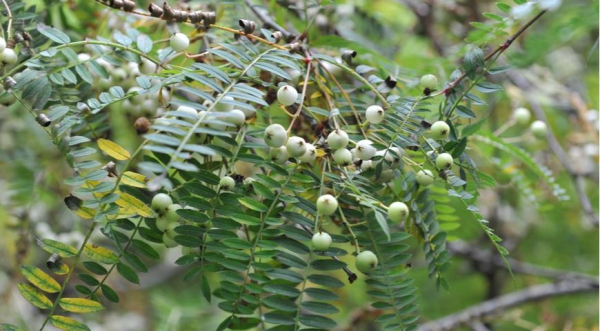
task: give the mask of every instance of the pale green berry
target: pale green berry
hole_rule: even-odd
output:
[[[269,155],[272,161],[277,164],[283,164],[289,159],[289,155],[285,146],[282,146],[278,148],[270,148],[269,153]]]
[[[328,233],[324,232],[318,232],[313,235],[312,240],[312,244],[315,250],[320,251],[324,251],[328,250],[331,245],[332,241],[331,237]]]
[[[17,61],[17,56],[13,49],[7,48],[5,48],[0,54],[0,62],[1,62],[7,65],[12,65],[16,63]]]
[[[167,248],[170,248],[175,247],[179,245],[176,241],[169,237],[166,232],[162,235],[163,242]]]
[[[338,130],[336,129],[329,134],[327,138],[327,142],[330,147],[334,150],[345,148],[348,144],[349,140],[349,138],[346,132],[342,130]]]
[[[417,174],[416,179],[418,183],[422,186],[426,187],[431,185],[434,181],[433,173],[429,170],[420,170]]]
[[[361,253],[357,255],[355,264],[357,269],[363,273],[368,273],[372,271],[378,264],[378,259],[376,255],[372,252],[368,250],[366,250],[361,252]]]
[[[532,133],[535,137],[539,139],[543,139],[547,137],[548,132],[548,128],[545,122],[537,120],[531,124],[530,129]]]
[[[529,110],[525,108],[521,107],[515,110],[513,114],[513,117],[518,125],[524,126],[524,125],[528,124],[531,119],[531,114]]]
[[[434,123],[433,123],[430,129],[431,135],[432,138],[436,140],[440,140],[448,138],[450,134],[450,128],[448,124],[446,122],[442,121],[438,121]]]
[[[288,136],[287,137],[287,132],[285,128],[279,124],[271,124],[265,129],[264,138],[266,144],[271,147],[277,148],[283,146],[287,140]]]
[[[352,162],[352,153],[348,150],[344,148],[345,149],[339,149],[334,152],[333,157],[335,163],[342,166],[347,166],[351,164]]]
[[[218,112],[229,112],[234,109],[234,104],[232,103],[236,100],[232,97],[228,96],[223,96],[215,106],[214,109]]]
[[[183,51],[189,46],[190,42],[188,36],[182,33],[176,33],[171,36],[170,41],[170,45],[173,50],[177,52],[179,52]]]
[[[225,176],[220,179],[219,186],[220,189],[228,191],[232,191],[235,187],[235,181],[232,177],[228,176]]]
[[[305,154],[307,149],[305,141],[303,138],[296,136],[291,136],[287,141],[286,145],[287,153],[292,157],[298,157],[303,155]]]
[[[400,222],[398,223],[405,221],[409,214],[409,210],[406,204],[402,202],[393,202],[388,208],[388,213],[390,220],[394,221],[395,222]]]
[[[307,163],[311,163],[315,161],[317,156],[317,152],[316,148],[313,144],[307,143],[306,144],[306,152],[301,156],[297,158],[302,162]]]
[[[180,216],[178,215],[177,211],[182,208],[182,206],[178,204],[172,204],[167,207],[165,217],[169,224],[170,223],[176,222],[180,220]]]
[[[338,207],[338,203],[337,199],[333,196],[328,194],[327,194],[320,196],[317,200],[317,210],[320,214],[325,216],[329,216],[335,213],[335,212]]]
[[[173,239],[178,233],[174,230],[178,227],[182,225],[181,224],[177,222],[173,222],[173,223],[168,224],[166,229],[165,232],[169,238]]]
[[[427,75],[422,76],[420,80],[420,85],[424,88],[431,90],[437,89],[436,88],[438,84],[438,81],[436,76],[431,74],[427,74]]]
[[[438,155],[435,162],[438,169],[445,170],[451,168],[453,164],[453,157],[448,153],[443,153]]]
[[[169,221],[163,216],[159,216],[156,220],[156,226],[160,231],[164,231],[166,230],[169,223]]]
[[[166,194],[164,193],[157,193],[153,198],[151,203],[151,207],[152,209],[160,214],[164,214],[166,211],[167,207],[173,203],[172,199]]]
[[[153,74],[155,73],[157,68],[157,64],[147,59],[142,57],[141,59],[141,63],[139,65],[139,70],[141,74],[148,75]]]

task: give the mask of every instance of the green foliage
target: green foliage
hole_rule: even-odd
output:
[[[196,287],[206,302],[219,308],[221,321],[216,330],[274,329],[278,330],[335,329],[343,302],[339,291],[364,278],[373,309],[382,310],[376,321],[385,330],[417,330],[419,318],[417,289],[408,274],[418,252],[423,254],[429,278],[435,279],[436,288],[452,288],[445,275],[451,267],[447,242],[457,237],[464,223],[457,215],[459,208],[467,212],[505,262],[508,251],[476,205],[481,189],[497,185],[493,175],[479,171],[474,144],[485,143],[517,160],[554,190],[557,199],[565,198],[550,171],[524,151],[491,134],[481,132],[489,117],[475,108],[487,105],[486,95],[504,90],[489,78],[511,68],[494,64],[506,48],[501,47],[486,57],[483,46],[509,34],[514,22],[506,16],[512,6],[498,2],[499,12],[482,14],[489,22],[472,22],[462,65],[439,90],[419,89],[410,75],[402,76],[402,87],[386,72],[401,72],[395,63],[363,43],[328,33],[289,44],[275,41],[268,30],[246,33],[217,24],[184,32],[208,50],[199,54],[175,52],[153,30],[166,28],[160,18],[145,25],[130,24],[134,13],[116,14],[117,4],[97,1],[97,6],[112,7],[107,15],[129,24],[87,39],[72,31],[77,19],[62,11],[68,28],[48,25],[48,18],[38,15],[34,6],[8,1],[19,32],[28,31],[32,41],[20,44],[20,62],[1,71],[7,92],[42,125],[45,132],[71,170],[61,181],[70,189],[64,203],[89,229],[79,248],[53,239],[37,239],[40,248],[64,260],[52,271],[66,275],[62,284],[36,266],[22,266],[22,274],[30,284],[18,283],[18,290],[32,305],[49,311],[41,329],[49,322],[62,330],[89,330],[83,322],[57,314],[59,309],[73,313],[94,313],[122,299],[106,281],[113,272],[129,283],[141,284],[141,274],[150,273],[164,248],[181,247],[183,252],[175,261],[186,283]],[[316,162],[304,162],[294,157],[278,162],[264,142],[264,128],[276,122],[316,147]],[[378,154],[342,167],[332,162],[333,152],[325,138],[334,128],[347,131],[353,149],[358,141],[369,139]],[[274,100],[279,84],[296,85],[301,96],[295,105],[285,107]],[[373,252],[379,261],[369,274],[355,273],[354,257],[366,249]],[[360,33],[389,32],[367,11],[359,11],[357,29]],[[335,196],[340,204],[333,216],[320,215],[314,203],[323,193]],[[400,200],[410,207],[409,219],[400,224],[390,221],[386,206]],[[323,252],[312,249],[310,241],[313,233],[325,230],[333,236],[333,246]],[[363,110],[375,103],[386,110],[384,123],[365,123]],[[428,130],[434,121],[444,121],[451,127],[448,139],[433,139]],[[153,193],[167,193],[173,201],[166,211],[150,207]],[[124,123],[133,123],[140,138],[120,142],[117,133]],[[417,184],[415,172],[427,169],[434,173],[435,181],[430,188]],[[435,155],[450,153],[456,163],[448,170],[435,167]],[[342,62],[331,56],[343,47],[361,51],[360,66],[352,62],[352,51],[344,53]],[[78,281],[74,287],[81,297],[63,297],[76,269]],[[236,180],[232,188],[219,185],[225,175]],[[235,123],[233,108],[244,114],[243,124]],[[52,301],[42,292],[59,293]],[[157,67],[147,72],[142,66]],[[522,186],[534,187],[535,181]]]

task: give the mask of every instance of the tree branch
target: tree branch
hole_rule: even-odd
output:
[[[496,316],[502,312],[520,305],[553,297],[581,293],[594,292],[598,292],[598,279],[587,281],[582,280],[577,282],[569,281],[563,281],[555,283],[536,285],[523,290],[507,294],[494,299],[485,301],[481,303],[456,313],[447,316],[440,319],[423,324],[418,330],[421,331],[439,331],[452,330],[462,326],[468,326],[474,322],[491,317]]]
[[[448,242],[447,247],[450,252],[456,255],[466,258],[477,264],[477,267],[486,270],[496,268],[507,269],[506,264],[499,258],[488,251],[483,251],[472,247],[469,243],[458,240],[459,241]],[[520,261],[512,258],[508,258],[512,271],[517,273],[542,277],[551,278],[557,280],[578,279],[592,281],[597,277],[588,274],[573,272],[569,272],[531,264]]]

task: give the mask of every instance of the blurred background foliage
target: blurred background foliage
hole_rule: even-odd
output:
[[[507,51],[499,61],[516,67],[515,73],[533,83],[530,89],[523,89],[505,74],[490,78],[505,89],[488,97],[488,106],[475,108],[480,116],[490,116],[480,132],[490,134],[508,120],[516,106],[530,107],[532,100],[541,105],[559,142],[585,182],[585,193],[597,212],[598,208],[598,1],[574,0],[564,2],[559,10],[547,14]],[[416,90],[417,78],[424,73],[434,73],[445,83],[468,49],[464,39],[495,47],[507,37],[502,34],[492,39],[468,23],[486,21],[483,12],[500,13],[494,1],[472,0],[358,0],[344,1],[324,1],[308,34],[311,46],[326,49],[336,56],[344,48],[358,50],[356,62],[372,66],[385,76],[391,73],[406,92]],[[479,204],[515,259],[523,262],[570,272],[598,275],[598,228],[590,225],[583,211],[571,177],[553,154],[546,142],[532,139],[526,128],[513,126],[502,135],[532,154],[537,162],[549,168],[566,199],[558,199],[549,187],[511,156],[483,143],[472,143],[480,170],[494,177],[498,184],[481,192]],[[88,228],[65,207],[62,199],[71,192],[61,181],[71,175],[65,162],[29,114],[16,104],[3,106],[0,112],[0,310],[0,321],[24,326],[38,325],[40,315],[15,292],[19,264],[42,264],[47,256],[35,244],[35,237],[52,237],[75,244],[82,240],[82,229]],[[120,289],[122,302],[88,318],[91,330],[212,330],[224,317],[201,298],[199,286],[181,281],[185,269],[172,263],[180,254],[163,250],[164,259],[143,276],[140,287],[115,281],[115,288]],[[411,273],[419,289],[420,313],[424,321],[441,317],[503,293],[550,281],[537,276],[516,274],[514,282],[502,268],[489,268],[457,256],[447,274],[450,291],[438,290],[427,276],[427,265],[415,248]],[[106,37],[127,22],[157,40],[166,38],[180,27],[111,11],[89,0],[25,0],[26,5],[35,5],[44,22],[68,33],[74,41],[88,37]],[[494,324],[494,330],[598,330],[598,296],[591,294],[562,297],[521,306],[501,315]],[[368,308],[364,281],[339,289],[343,311],[335,316],[343,330],[372,330],[377,313]],[[315,1],[266,0],[256,2],[267,7],[278,23],[302,31],[307,23],[302,20],[305,3],[316,7]],[[132,127],[133,117],[120,105],[111,106],[108,121],[115,141],[131,150],[140,143]],[[477,224],[457,203],[460,231],[450,231],[449,237],[476,251],[490,250]],[[242,1],[202,1],[217,11],[221,25],[234,26],[237,19],[255,17]],[[198,1],[170,2],[175,6],[195,5]],[[514,31],[525,18],[506,30]],[[137,1],[139,6],[145,7],[144,1]]]

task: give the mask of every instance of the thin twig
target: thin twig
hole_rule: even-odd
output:
[[[485,62],[493,57],[497,54],[502,53],[509,48],[512,43],[522,34],[534,23],[542,16],[548,11],[543,10],[523,26],[514,34],[510,37],[502,44],[493,51],[484,57],[484,62]],[[443,94],[447,95],[457,85],[466,77],[466,72],[447,85],[448,86],[438,92],[431,95],[435,96]]]
[[[7,11],[8,18],[7,32],[7,36],[6,41],[8,41],[11,37],[12,24],[13,18],[11,10],[6,1],[7,0],[2,0],[2,2]]]

